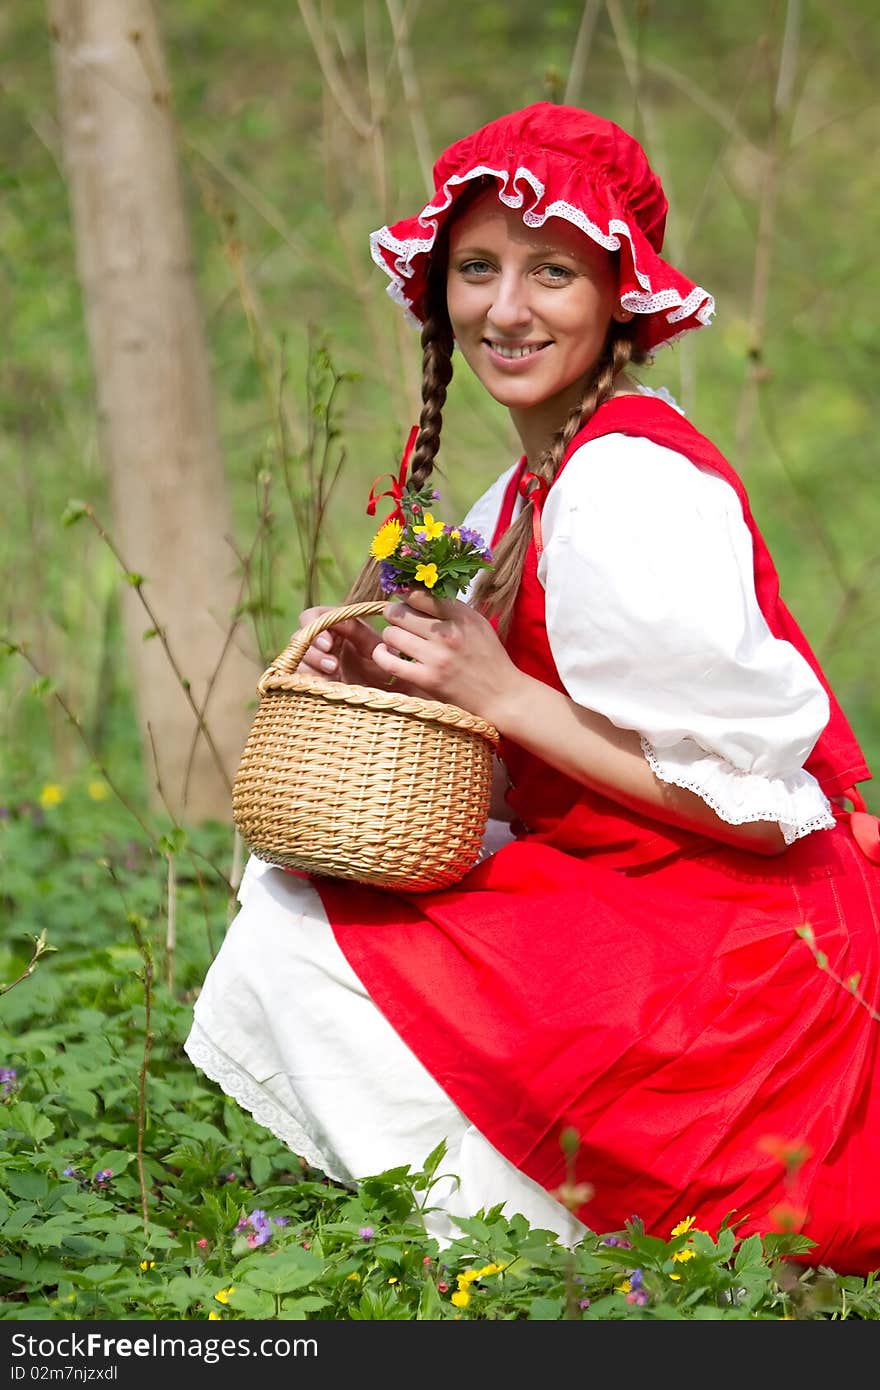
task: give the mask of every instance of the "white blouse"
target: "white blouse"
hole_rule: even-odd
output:
[[[578,449],[547,496],[542,519],[544,549],[537,572],[545,591],[548,640],[561,679],[570,697],[620,727],[639,731],[644,755],[658,779],[695,792],[726,822],[776,821],[787,843],[834,824],[830,804],[804,763],[829,717],[828,696],[806,661],[791,644],[772,635],[755,598],[752,539],[735,492],[722,477],[647,439],[613,433],[588,442]],[[491,541],[512,466],[475,503],[464,523]]]

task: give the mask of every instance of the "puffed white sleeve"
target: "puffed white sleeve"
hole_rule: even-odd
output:
[[[807,662],[791,644],[772,635],[759,607],[754,587],[752,541],[736,494],[724,479],[650,440],[616,434],[590,441],[577,451],[549,493],[542,517],[544,548],[537,573],[545,590],[548,639],[562,682],[573,700],[640,734],[644,754],[658,779],[695,792],[726,822],[776,821],[787,843],[834,823],[829,802],[804,763],[829,717],[828,696]]]

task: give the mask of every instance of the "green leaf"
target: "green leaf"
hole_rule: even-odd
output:
[[[20,1101],[10,1108],[10,1120],[37,1144],[50,1137],[55,1131],[55,1127],[52,1121],[31,1103],[26,1101]]]
[[[273,1318],[275,1314],[276,1300],[271,1292],[262,1291],[255,1287],[236,1286],[228,1299],[228,1306],[243,1313],[248,1319],[264,1320]]]
[[[302,1249],[290,1249],[263,1260],[258,1265],[249,1267],[239,1275],[240,1283],[280,1295],[305,1287],[321,1278],[323,1264]]]
[[[5,1184],[9,1191],[18,1197],[31,1201],[41,1201],[47,1197],[49,1189],[49,1179],[45,1174],[37,1172],[32,1171],[12,1171],[7,1173]]]
[[[282,1301],[280,1311],[277,1315],[280,1320],[306,1320],[309,1314],[319,1311],[329,1305],[329,1300],[317,1295],[310,1294],[296,1299],[286,1299]]]
[[[256,1188],[261,1189],[267,1183],[272,1171],[272,1163],[265,1154],[257,1153],[252,1158],[250,1164],[250,1176]]]
[[[88,515],[90,510],[89,504],[79,499],[70,499],[67,504],[61,518],[62,525],[66,527],[72,526],[84,516]]]
[[[532,1299],[528,1309],[528,1315],[531,1320],[560,1320],[562,1313],[562,1299],[552,1299],[542,1296]]]

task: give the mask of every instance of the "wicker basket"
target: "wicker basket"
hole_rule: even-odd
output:
[[[258,682],[260,701],[233,785],[233,818],[245,842],[256,856],[279,866],[406,891],[436,890],[458,881],[477,860],[489,811],[493,754],[499,735],[490,725],[456,706],[368,687],[327,680],[296,670],[317,634],[345,619],[379,613],[385,604],[374,601],[333,608],[296,633]]]

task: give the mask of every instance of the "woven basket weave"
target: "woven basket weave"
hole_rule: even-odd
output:
[[[489,812],[493,753],[500,737],[493,727],[456,706],[374,688],[324,680],[297,670],[316,635],[344,619],[380,613],[383,602],[352,604],[332,609],[298,632],[258,681],[260,701],[233,785],[233,819],[252,853],[274,865],[406,891],[424,891],[445,887],[459,880],[477,861]]]

